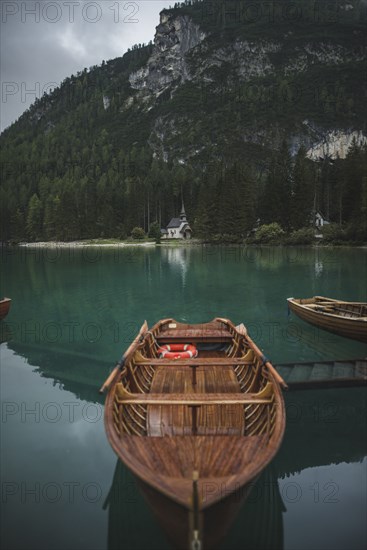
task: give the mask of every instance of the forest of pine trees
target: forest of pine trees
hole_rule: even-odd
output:
[[[196,237],[206,239],[217,238],[244,239],[256,225],[277,222],[287,233],[312,226],[312,213],[318,209],[330,221],[347,230],[349,240],[366,241],[367,187],[366,175],[367,147],[351,146],[346,159],[310,161],[303,146],[292,159],[285,140],[278,151],[274,152],[262,174],[247,161],[228,162],[222,161],[210,162],[199,174],[195,166],[164,162],[153,158],[148,147],[134,148],[126,155],[121,151],[117,156],[108,143],[106,136],[102,134],[99,143],[90,148],[78,146],[78,142],[70,139],[69,149],[73,164],[53,153],[51,142],[49,146],[49,158],[58,158],[50,164],[37,149],[36,143],[24,148],[24,163],[4,163],[2,167],[6,172],[6,185],[1,187],[1,241],[71,240],[97,238],[127,238],[134,227],[142,227],[147,234],[150,226],[155,221],[162,227],[180,210],[182,189],[187,215]]]
[[[249,101],[231,87],[216,95],[189,81],[173,93],[162,94],[147,110],[139,101],[139,96],[130,86],[129,75],[144,66],[153,52],[153,44],[135,46],[123,56],[71,76],[52,92],[42,97],[0,136],[1,208],[0,241],[5,242],[52,240],[65,241],[96,238],[128,238],[135,227],[141,227],[147,234],[153,222],[164,228],[170,219],[179,213],[183,199],[194,237],[210,240],[244,240],[259,225],[277,223],[286,234],[312,227],[313,212],[319,211],[343,232],[344,239],[353,242],[366,242],[367,194],[366,166],[367,149],[353,144],[345,159],[310,161],[303,146],[292,156],[286,138],[275,152],[244,140],[243,133],[250,135],[259,127],[271,132],[278,124],[285,137],[295,136],[307,113],[322,130],[339,127],[341,118],[346,117],[341,128],[354,128],[365,111],[364,93],[350,93],[361,88],[359,63],[343,64],[339,71],[312,66],[309,72],[299,74],[299,85],[316,77],[322,101],[306,94],[294,102],[285,102],[276,93],[270,102]],[[236,19],[237,28],[227,35],[223,30],[223,16],[218,22],[206,7],[214,6],[214,13],[227,14],[224,0],[211,2],[189,0],[175,5],[174,10],[190,13],[202,25],[222,30],[215,37],[215,45],[233,40],[237,33],[260,33],[256,25],[243,25]],[[274,76],[254,80],[256,90],[282,90],[289,82],[275,71]],[[352,33],[333,25],[332,32],[336,44],[347,35],[350,45],[361,38],[358,21]],[[164,143],[152,143],[157,135],[155,123],[160,119],[166,122],[167,135]],[[217,86],[226,80],[228,64],[217,71]],[[296,36],[308,41],[315,31],[306,26]],[[337,88],[328,86],[329,80],[336,81]],[[264,32],[269,33],[272,28],[264,27]]]

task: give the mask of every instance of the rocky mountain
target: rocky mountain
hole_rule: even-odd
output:
[[[109,234],[118,225],[122,234],[136,224],[147,228],[154,218],[163,223],[179,206],[183,188],[191,220],[200,217],[197,209],[203,182],[217,162],[227,167],[240,162],[251,168],[259,196],[271,158],[285,140],[292,157],[303,146],[309,159],[344,159],[351,145],[366,145],[366,85],[364,77],[367,44],[365,31],[366,3],[344,0],[331,3],[305,1],[276,3],[219,0],[187,1],[161,13],[153,44],[136,47],[123,56],[66,79],[59,88],[36,102],[19,120],[1,135],[2,163],[6,168],[1,193],[6,205],[3,235],[12,236],[19,222],[14,222],[14,210],[28,218],[30,200],[35,194],[40,201],[39,210],[43,217],[41,233],[46,234],[47,219],[51,218],[49,236],[55,231],[55,204],[47,210],[48,197],[61,201],[68,186],[85,198],[86,189],[92,189],[94,211],[99,197],[108,187],[112,210],[118,200],[120,211],[113,216],[106,214],[98,219],[98,234]],[[37,176],[30,181],[24,175],[24,164],[37,164]],[[140,193],[147,197],[142,208],[136,204]],[[75,227],[76,234],[83,237],[84,231]],[[77,217],[85,219],[86,213],[79,212]],[[92,217],[88,222],[92,234]]]
[[[353,138],[360,144],[366,143],[363,102],[367,91],[363,86],[360,72],[366,60],[366,43],[357,17],[362,15],[352,3],[339,4],[339,12],[328,26],[321,24],[322,32],[314,32],[310,22],[293,25],[273,24],[280,32],[267,37],[268,25],[262,24],[263,34],[257,37],[252,28],[247,37],[246,25],[230,27],[221,34],[202,29],[189,15],[163,11],[155,35],[153,52],[145,65],[128,77],[135,94],[126,99],[126,108],[131,107],[133,96],[137,99],[140,107],[146,112],[154,108],[162,95],[168,102],[189,104],[182,114],[173,109],[155,118],[149,141],[155,154],[166,159],[180,155],[183,161],[196,155],[204,148],[205,139],[222,150],[236,138],[242,144],[256,145],[270,149],[279,146],[279,139],[285,129],[293,151],[302,144],[306,146],[309,157],[315,159],[326,155],[344,158]],[[218,102],[225,119],[222,128],[231,125],[230,137],[213,136],[213,128],[205,129],[206,120],[198,121],[205,114],[218,118]],[[176,144],[193,131],[195,144],[185,149]],[[271,114],[272,109],[278,113],[275,121]],[[343,17],[349,15],[348,26]],[[232,122],[228,118],[235,120],[235,134]]]

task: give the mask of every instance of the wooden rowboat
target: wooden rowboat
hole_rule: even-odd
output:
[[[286,387],[284,381],[247,334],[244,325],[236,327],[227,319],[216,318],[211,322],[199,325],[182,324],[172,319],[160,321],[149,330],[145,321],[139,333],[101,389],[108,389],[105,407],[105,428],[111,445],[119,457],[138,479],[146,498],[175,547],[182,548],[200,546],[211,549],[218,545],[256,478],[273,458],[280,447],[285,427],[285,410],[281,387]],[[160,358],[160,347],[165,344],[181,344],[196,345],[198,352],[197,357],[178,359]]]
[[[364,342],[367,342],[367,303],[361,302],[348,302],[320,296],[303,299],[287,298],[289,309],[303,320],[325,330],[345,337]]]
[[[4,297],[1,301],[0,299],[0,320],[4,319],[7,315],[9,311],[11,303],[11,299],[9,298]]]

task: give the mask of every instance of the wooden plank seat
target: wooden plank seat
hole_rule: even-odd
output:
[[[156,366],[193,366],[197,367],[202,366],[226,366],[249,365],[253,365],[253,362],[244,360],[239,357],[235,357],[231,358],[194,358],[171,360],[163,358],[161,359],[145,359],[134,361],[134,365],[141,366],[145,365]]]
[[[147,412],[147,434],[152,437],[163,436],[171,437],[195,433],[203,435],[208,434],[235,434],[240,435],[244,433],[244,404],[212,405],[191,407],[183,405],[163,406],[150,404],[146,406]],[[194,369],[186,366],[162,366],[154,367],[155,372],[150,389],[150,394],[180,394],[185,399],[185,394],[218,393],[240,393],[241,391],[233,366],[212,367],[207,365],[198,367]]]
[[[207,356],[201,357],[199,351],[199,357],[193,358],[179,359],[157,358],[148,358],[139,351],[136,351],[133,358],[133,365],[144,366],[144,365],[155,366],[160,366],[164,367],[169,366],[173,366],[177,367],[182,366],[194,366],[201,367],[222,366],[251,365],[254,363],[253,358],[254,358],[254,354],[252,350],[248,350],[245,354],[239,357],[231,357],[225,356],[219,357]]]
[[[272,396],[273,392],[272,383],[268,382],[264,388],[260,392],[256,393],[187,393],[183,394],[171,393],[132,393],[125,389],[121,383],[116,385],[116,391],[117,403],[125,405],[131,404],[154,405],[185,405],[189,406],[212,405],[232,405],[261,404],[272,403]]]

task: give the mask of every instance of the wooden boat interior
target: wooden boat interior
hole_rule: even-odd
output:
[[[105,410],[105,426],[110,443],[120,458],[137,478],[146,498],[151,504],[158,519],[178,548],[188,548],[202,539],[206,548],[216,547],[243,501],[250,492],[253,482],[275,455],[282,441],[285,428],[285,412],[281,386],[286,386],[284,381],[248,335],[244,325],[236,327],[228,319],[218,318],[201,325],[189,325],[167,318],[149,329],[145,322],[139,334],[102,387],[109,388]],[[162,347],[173,344],[196,346],[192,356],[176,358],[162,354]]]
[[[229,321],[217,319],[200,327],[178,323],[173,320],[165,320],[153,328],[127,357],[114,388],[113,405],[113,423],[115,435],[124,441],[124,445],[132,445],[142,458],[144,455],[137,438],[142,438],[145,451],[149,447],[149,456],[154,457],[155,465],[159,461],[158,471],[173,475],[185,476],[194,469],[200,468],[200,476],[218,473],[225,476],[241,471],[250,458],[262,453],[276,431],[276,416],[278,403],[273,376],[264,365],[264,357],[258,354]],[[159,358],[159,345],[181,341],[196,343],[199,350],[197,358],[171,360]],[[220,439],[228,448],[225,456],[226,466],[216,455]],[[187,452],[181,462],[177,453],[180,446],[179,439],[186,437]],[[204,452],[206,466],[198,464],[199,448]],[[244,438],[248,438],[248,445],[243,449]],[[127,444],[127,436],[139,436],[133,438]],[[239,440],[242,445],[234,451]],[[164,457],[161,463],[158,456]]]
[[[308,309],[319,312],[326,313],[343,317],[359,319],[367,319],[367,304],[360,302],[348,302],[342,301],[320,296],[317,296],[313,298],[294,300]]]

